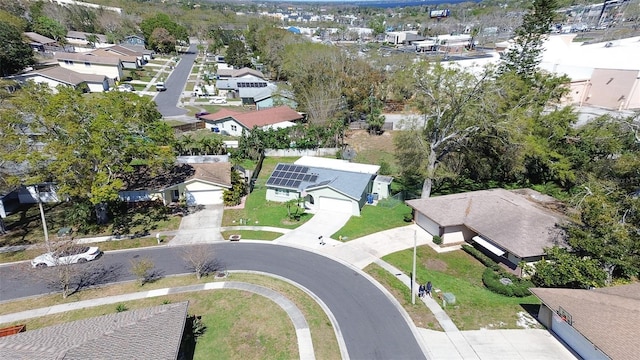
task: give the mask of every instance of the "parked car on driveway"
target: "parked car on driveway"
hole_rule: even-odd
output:
[[[227,102],[225,97],[219,96],[213,96],[209,101],[209,103],[214,104],[226,104]]]
[[[164,83],[165,82],[159,82],[157,83],[156,84],[156,91],[165,91],[167,89]]]
[[[52,266],[73,264],[78,263],[83,263],[94,260],[102,254],[98,247],[78,246],[72,246],[57,251],[45,253],[45,254],[38,256],[31,261],[32,267],[37,268],[52,267]]]
[[[204,112],[199,112],[195,114],[195,118],[198,119],[202,116],[210,114],[209,112],[203,111]]]

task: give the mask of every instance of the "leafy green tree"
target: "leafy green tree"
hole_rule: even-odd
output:
[[[599,287],[604,285],[605,273],[599,265],[597,260],[591,259],[586,257],[582,258],[576,256],[565,249],[558,247],[553,247],[545,250],[546,258],[536,263],[533,268],[527,271],[535,271],[532,277],[532,281],[538,286],[545,287],[579,288],[586,289],[593,287]]]
[[[7,11],[0,9],[0,23],[8,24],[14,27],[21,33],[25,31],[27,27],[27,23],[25,19],[21,17],[15,15]]]
[[[377,36],[385,33],[385,20],[383,16],[378,16],[373,18],[369,21],[368,25],[372,30],[372,34],[374,37],[378,37]]]
[[[66,27],[59,22],[49,17],[45,16],[40,16],[32,23],[31,27],[33,31],[39,34],[50,38],[55,40],[56,42],[63,43],[65,42],[67,31]]]
[[[167,125],[159,121],[161,117],[151,99],[121,92],[110,92],[89,97],[83,96],[79,91],[66,87],[59,87],[54,94],[47,85],[28,84],[10,101],[10,106],[3,116],[6,120],[0,123],[1,141],[14,144],[16,151],[6,154],[0,154],[3,160],[29,164],[31,183],[50,181],[57,183],[60,195],[80,200],[85,199],[95,206],[98,223],[106,222],[106,204],[118,198],[118,192],[124,188],[123,176],[134,171],[134,164],[144,163],[153,175],[173,164],[174,157],[169,146],[173,139],[172,131]],[[40,133],[39,140],[43,145],[39,151],[32,149],[24,128]]]
[[[96,44],[99,43],[99,39],[97,35],[95,34],[90,34],[86,36],[86,39],[89,45],[93,48],[95,48]]]
[[[370,133],[375,134],[380,134],[383,127],[386,119],[384,115],[382,115],[382,102],[371,95],[366,101],[367,105],[369,105],[369,111],[366,115],[366,120]]]
[[[175,22],[167,14],[159,13],[154,16],[146,18],[140,23],[140,28],[147,42],[149,42],[155,30],[159,28],[165,29],[169,35],[173,37],[175,41],[181,41],[188,42],[188,33],[185,27]]]
[[[242,198],[247,192],[247,185],[241,175],[237,171],[231,170],[231,178],[232,188],[224,191],[223,196],[224,200],[224,204],[228,206],[234,206],[240,204]]]
[[[29,45],[24,41],[23,41],[21,32],[16,27],[4,22],[0,21],[0,74],[3,76],[7,76],[13,74],[22,70],[26,67],[35,63],[33,52]]]
[[[154,49],[160,53],[167,54],[175,51],[176,41],[175,37],[170,34],[169,31],[163,28],[155,28],[150,36],[147,41],[150,47]]]
[[[397,79],[404,82],[414,93],[411,101],[420,114],[420,123],[413,124],[413,131],[396,139],[396,156],[402,173],[415,181],[416,176],[424,179],[421,196],[426,199],[430,196],[434,181],[444,176],[438,171],[449,155],[461,149],[467,140],[473,136],[482,128],[493,126],[493,114],[487,111],[489,107],[482,96],[486,93],[491,93],[491,71],[487,70],[480,77],[455,67],[444,68],[440,63],[421,62],[404,71]],[[408,138],[418,136],[414,141]]]
[[[96,12],[92,9],[84,6],[74,5],[65,6],[66,12],[66,25],[72,30],[92,33],[101,32],[101,30],[99,26]]]
[[[231,40],[226,50],[225,58],[225,62],[232,66],[236,68],[241,68],[250,66],[251,64],[245,44],[241,40],[235,39]]]
[[[550,33],[552,24],[558,7],[557,0],[534,0],[527,14],[524,15],[522,24],[516,29],[514,46],[508,50],[504,57],[501,67],[501,72],[506,72],[513,71],[523,78],[528,79],[532,78],[537,71],[545,35]]]

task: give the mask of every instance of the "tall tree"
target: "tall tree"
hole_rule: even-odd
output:
[[[160,28],[167,30],[170,35],[174,37],[176,41],[188,41],[188,33],[186,28],[172,20],[167,14],[159,13],[154,16],[146,18],[140,23],[140,27],[146,40],[149,41],[155,29]]]
[[[225,61],[230,65],[236,68],[241,68],[250,66],[251,64],[246,47],[243,41],[235,39],[231,40],[226,50],[225,57]]]
[[[537,71],[537,67],[540,61],[540,57],[542,52],[542,45],[546,35],[550,33],[552,24],[558,7],[557,0],[534,0],[529,10],[523,18],[522,24],[516,29],[513,47],[508,50],[504,57],[501,67],[501,72],[507,72],[512,71],[526,79],[532,78]]]
[[[65,42],[67,31],[66,27],[56,20],[46,16],[41,16],[36,18],[31,27],[33,31],[39,34],[50,38],[55,40],[56,42],[63,43]]]
[[[487,111],[489,107],[483,99],[484,93],[491,93],[492,73],[488,68],[482,75],[478,76],[455,67],[446,68],[440,63],[419,62],[402,73],[397,80],[404,81],[413,92],[412,104],[419,112],[423,124],[416,125],[412,135],[420,137],[414,141],[406,141],[405,137],[396,141],[396,158],[403,164],[402,159],[409,154],[417,155],[424,152],[426,160],[404,164],[412,168],[405,168],[400,171],[411,174],[422,174],[424,178],[421,196],[426,199],[430,196],[434,182],[439,176],[438,169],[448,155],[461,149],[466,141],[484,127],[491,126],[492,114]],[[424,166],[424,169],[413,169],[417,166]]]
[[[176,41],[175,37],[172,36],[169,31],[163,28],[155,28],[149,38],[146,39],[150,47],[163,54],[167,54],[175,51]]]
[[[22,39],[22,34],[16,27],[4,22],[0,21],[0,74],[3,76],[7,76],[22,70],[26,67],[35,63],[33,52],[29,45]]]
[[[149,99],[122,92],[110,92],[90,97],[86,97],[74,89],[60,86],[55,94],[45,85],[28,84],[10,102],[11,107],[2,115],[7,120],[0,123],[0,134],[2,142],[9,142],[15,145],[17,151],[0,155],[5,160],[21,163],[28,163],[30,171],[30,182],[52,181],[57,183],[60,196],[68,196],[72,199],[87,199],[95,206],[99,222],[107,220],[101,216],[107,203],[118,198],[118,193],[124,186],[122,176],[134,171],[134,164],[145,163],[151,172],[159,171],[173,162],[173,155],[170,147],[173,137],[172,130],[159,121],[160,116],[154,103]],[[39,140],[43,145],[39,151],[32,149],[28,137],[39,133]]]

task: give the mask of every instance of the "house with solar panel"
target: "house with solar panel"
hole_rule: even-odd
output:
[[[285,202],[294,199],[301,199],[305,208],[311,210],[326,210],[360,216],[360,211],[367,202],[372,203],[377,200],[388,197],[392,177],[378,175],[379,166],[375,165],[355,163],[344,160],[304,156],[292,164],[286,163],[279,163],[266,182],[266,199],[270,201]]]

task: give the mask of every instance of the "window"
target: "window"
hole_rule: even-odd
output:
[[[64,63],[67,65],[72,65],[75,63],[72,61],[68,60],[64,60]]]
[[[86,62],[84,63],[85,67],[90,67],[91,65],[91,63],[90,62]]]
[[[231,130],[233,131],[237,131],[237,126],[235,125],[231,125]]]
[[[288,196],[289,192],[289,190],[283,189],[275,189],[275,192],[276,196]]]

